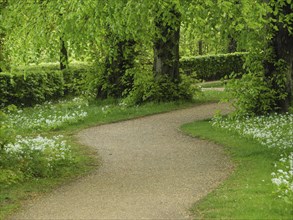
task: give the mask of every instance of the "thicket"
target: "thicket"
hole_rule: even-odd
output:
[[[209,81],[214,80],[219,80],[224,77],[228,76],[232,73],[236,73],[237,75],[245,73],[243,66],[247,53],[243,52],[238,52],[236,53],[225,54],[209,55],[189,57],[185,57],[181,58],[180,62],[180,66],[184,73],[188,75],[194,73],[195,73],[198,79]]]

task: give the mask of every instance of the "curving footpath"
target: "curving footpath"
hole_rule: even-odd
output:
[[[182,110],[116,123],[89,128],[82,131],[76,135],[81,143],[92,147],[97,150],[103,161],[102,166],[89,176],[62,187],[50,194],[26,205],[23,210],[16,214],[12,219],[191,219],[188,209],[197,201],[205,196],[214,189],[228,176],[232,169],[232,165],[221,147],[210,142],[189,137],[180,132],[179,128],[182,124],[211,117],[218,109],[225,113],[230,111],[228,106],[224,104],[207,104]]]

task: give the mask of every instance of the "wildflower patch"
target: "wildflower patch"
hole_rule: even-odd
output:
[[[60,127],[65,124],[72,124],[83,120],[89,114],[83,108],[88,106],[88,101],[81,98],[76,98],[70,101],[61,101],[54,105],[50,101],[42,105],[36,105],[31,112],[27,108],[25,111],[21,109],[13,111],[8,112],[9,117],[7,123],[11,128],[15,128],[29,130],[53,130]]]
[[[276,193],[288,203],[293,204],[293,137],[293,114],[288,113],[283,115],[275,114],[265,116],[251,117],[231,117],[225,118],[221,117],[214,117],[211,123],[213,126],[229,130],[230,131],[235,132],[243,136],[252,138],[258,141],[262,145],[269,148],[273,148],[280,153],[280,159],[275,164],[275,170],[272,174],[272,182],[276,187]]]

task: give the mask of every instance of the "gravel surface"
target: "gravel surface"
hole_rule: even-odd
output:
[[[232,164],[221,147],[210,142],[189,137],[179,131],[179,126],[185,123],[212,117],[215,112],[220,109],[224,113],[230,111],[226,104],[207,104],[204,105],[157,115],[116,123],[89,128],[82,131],[76,135],[80,142],[96,149],[102,160],[102,166],[90,175],[58,189],[52,193],[29,203],[11,219],[191,219],[188,209],[197,201],[205,196],[214,189],[228,176],[232,169]]]

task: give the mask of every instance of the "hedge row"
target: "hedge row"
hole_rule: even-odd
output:
[[[44,70],[40,69],[39,71],[26,70],[6,73],[0,73],[0,107],[3,107],[12,104],[19,106],[32,106],[36,104],[39,104],[45,101],[50,100],[58,99],[67,95],[78,95],[82,93],[84,83],[85,79],[86,70],[67,70],[63,71],[53,70]]]
[[[247,53],[242,52],[242,53],[238,52],[238,53],[211,55],[191,57],[185,57],[181,58],[180,63],[181,68],[184,73],[188,74],[195,73],[199,79],[209,81],[214,80],[218,80],[233,73],[244,73],[243,65],[245,56]]]

